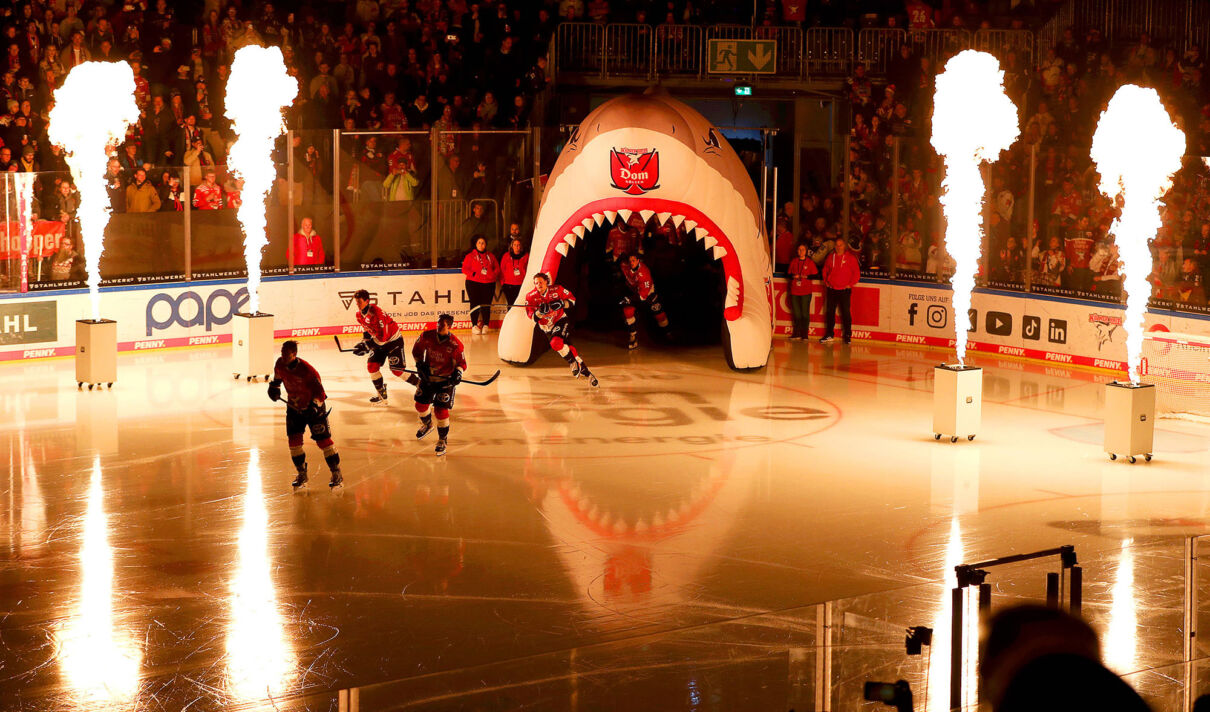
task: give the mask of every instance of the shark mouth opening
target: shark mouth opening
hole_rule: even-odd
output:
[[[733,243],[720,228],[697,208],[680,202],[657,198],[618,197],[592,201],[573,212],[554,233],[541,262],[542,270],[555,281],[562,259],[583,240],[587,231],[602,225],[614,225],[620,216],[623,223],[628,222],[633,213],[638,213],[646,223],[654,216],[661,226],[671,220],[677,228],[684,226],[686,233],[693,233],[700,248],[708,252],[711,258],[722,262],[726,286],[726,296],[724,306],[724,318],[729,321],[739,319],[743,312],[744,291],[742,266]]]

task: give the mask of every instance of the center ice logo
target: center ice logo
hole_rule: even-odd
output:
[[[620,189],[632,196],[637,196],[659,187],[659,158],[657,149],[646,150],[622,148],[624,149],[610,149],[610,168],[613,187]]]

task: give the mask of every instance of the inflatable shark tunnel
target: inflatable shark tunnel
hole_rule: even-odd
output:
[[[772,338],[769,274],[770,255],[762,224],[759,198],[744,165],[723,136],[702,115],[683,103],[660,93],[626,95],[610,100],[591,112],[573,133],[551,172],[536,221],[525,285],[518,300],[522,304],[536,273],[545,272],[556,282],[562,259],[581,244],[586,231],[637,212],[646,220],[655,215],[661,224],[671,220],[696,238],[696,244],[721,263],[726,283],[724,349],[728,366],[738,370],[761,368],[767,364]],[[499,335],[498,354],[504,362],[529,364],[542,352],[542,343],[524,309],[509,309]]]

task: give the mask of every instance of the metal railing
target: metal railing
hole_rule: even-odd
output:
[[[702,75],[702,60],[704,50],[703,33],[701,26],[661,24],[654,30],[655,75]]]
[[[931,60],[935,69],[939,69],[945,61],[962,50],[973,47],[970,33],[965,30],[943,29],[909,32],[909,41],[916,45],[918,54]]]
[[[559,73],[602,74],[604,70],[604,61],[603,52],[605,26],[593,23],[562,23],[557,29],[554,42],[555,50],[555,70],[552,77]]]
[[[755,39],[776,40],[776,69],[778,75],[789,76],[803,76],[805,67],[804,60],[804,40],[802,31],[799,27],[787,26],[764,26],[756,28]]]
[[[847,76],[851,73],[856,51],[856,46],[853,30],[846,28],[830,28],[818,27],[808,29],[805,36],[804,59],[806,66],[806,73],[810,76]]]
[[[1025,66],[1035,66],[1035,34],[1026,30],[1007,30],[979,29],[974,36],[973,48],[990,53],[996,56],[1003,62],[1008,52],[1015,52]]]
[[[894,62],[899,53],[899,47],[907,41],[906,31],[899,29],[877,28],[861,29],[857,38],[857,61],[866,65],[869,72],[876,74],[886,74]]]
[[[654,45],[654,34],[651,25],[635,23],[606,25],[604,39],[604,71],[606,75],[632,75],[647,76],[651,74],[653,67]]]
[[[1204,50],[1210,47],[1210,6],[1203,0],[1067,0],[1038,31],[1038,43],[1040,52],[1057,45],[1066,29],[1072,29],[1078,39],[1082,39],[1090,29],[1099,29],[1104,39],[1112,45],[1126,44],[1137,41],[1143,32],[1150,35],[1155,45],[1170,45],[1180,54],[1192,46],[1199,46]]]

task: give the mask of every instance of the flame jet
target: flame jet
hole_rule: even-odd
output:
[[[298,81],[287,74],[280,49],[248,45],[236,51],[226,89],[226,114],[238,139],[231,147],[228,158],[228,168],[244,181],[241,203],[237,215],[244,234],[245,259],[248,275],[249,313],[259,313],[259,286],[261,274],[261,254],[268,241],[266,234],[266,201],[276,175],[272,155],[275,140],[285,131],[281,110],[291,105],[298,93]]]
[[[583,244],[586,230],[639,213],[645,220],[655,216],[662,225],[670,220],[694,234],[698,246],[722,265],[726,292],[724,308],[726,360],[733,369],[752,369],[766,366],[771,345],[772,329],[768,276],[771,261],[763,230],[759,198],[743,164],[721,133],[694,109],[661,93],[625,95],[608,101],[587,116],[562,151],[550,175],[536,222],[525,285],[541,270],[556,281],[562,259]],[[497,344],[500,359],[514,363],[531,363],[541,352],[535,345],[535,328],[522,309],[509,309]]]
[[[1111,224],[1110,231],[1118,247],[1124,273],[1124,287],[1127,293],[1125,326],[1130,382],[1138,386],[1143,334],[1144,315],[1151,290],[1148,278],[1152,270],[1152,256],[1149,245],[1161,225],[1161,199],[1172,185],[1172,176],[1180,168],[1186,146],[1184,133],[1174,125],[1155,90],[1134,85],[1124,85],[1118,89],[1101,115],[1093,138],[1090,155],[1100,175],[1099,188],[1109,199],[1121,199],[1121,215]]]
[[[128,63],[89,62],[77,65],[69,72],[61,87],[54,92],[54,105],[49,114],[48,139],[64,149],[66,161],[80,194],[78,216],[83,244],[87,278],[94,320],[100,320],[99,300],[100,260],[104,246],[104,233],[110,218],[111,208],[104,178],[109,157],[106,150],[123,140],[128,126],[138,120],[139,110],[134,97],[135,85],[133,72]]]
[[[1019,132],[1018,109],[1003,91],[1004,73],[993,55],[968,49],[956,55],[947,62],[943,73],[936,77],[931,143],[946,165],[941,202],[946,220],[945,241],[946,250],[955,261],[955,271],[952,278],[954,322],[956,334],[956,354],[959,365],[964,365],[968,331],[971,327],[969,313],[982,242],[983,233],[981,212],[986,188],[978,167],[982,161],[992,162],[1017,139]]]

